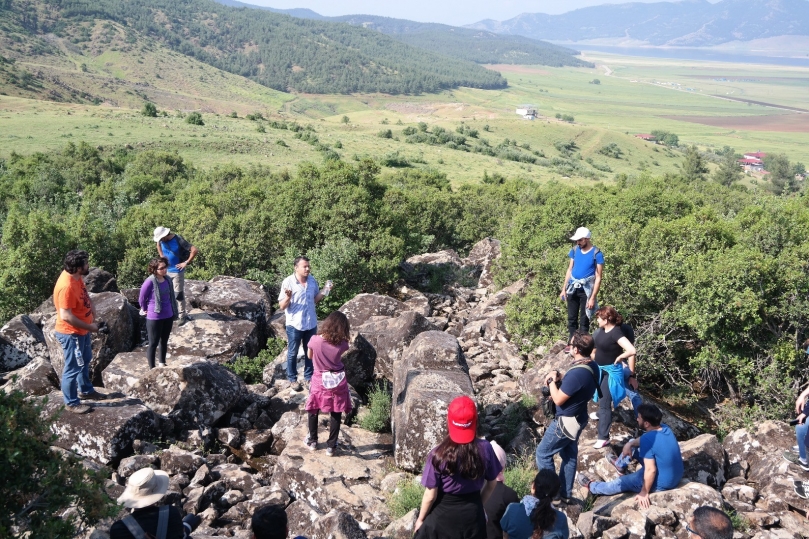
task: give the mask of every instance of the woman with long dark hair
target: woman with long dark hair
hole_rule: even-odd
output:
[[[167,276],[168,260],[164,257],[155,257],[148,264],[149,277],[143,283],[140,290],[139,301],[141,308],[141,314],[146,314],[146,326],[148,337],[147,359],[150,369],[155,367],[155,357],[158,346],[160,350],[159,366],[166,367],[167,344],[174,322],[178,316],[177,302],[171,278]]]
[[[326,452],[327,456],[333,456],[336,450],[342,414],[351,412],[352,406],[345,369],[340,356],[348,350],[350,328],[349,321],[341,311],[334,311],[322,323],[319,334],[312,337],[308,345],[308,356],[313,362],[313,373],[310,384],[310,392],[306,404],[309,434],[305,442],[310,451],[317,448],[317,429],[318,415],[320,411],[330,413],[329,430]]]
[[[496,479],[502,468],[489,441],[476,438],[478,414],[475,403],[467,395],[453,399],[448,408],[448,436],[427,455],[422,476],[422,485],[426,488],[414,530],[416,539],[486,539],[486,519],[483,505],[496,486]]]
[[[552,501],[560,489],[560,480],[554,470],[542,469],[536,475],[531,486],[531,494],[524,496],[520,503],[511,503],[507,508],[504,515],[500,522],[503,532],[504,539],[567,539],[569,535],[569,529],[566,515],[553,507]]]

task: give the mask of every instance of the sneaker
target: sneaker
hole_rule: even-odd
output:
[[[326,451],[326,455],[330,457],[334,456],[335,452],[335,448],[329,447],[327,447]]]
[[[805,499],[809,499],[809,494],[806,493],[809,492],[809,482],[799,482],[801,483],[796,482],[794,486],[794,491],[800,498]]]
[[[561,497],[557,497],[552,500],[552,505],[557,506],[557,507],[561,505],[568,505],[572,503],[572,498],[567,498],[563,497],[559,496]]]
[[[185,317],[181,317],[178,322],[178,327],[180,327],[186,324],[191,318],[188,316],[183,316]]]
[[[610,451],[605,455],[605,459],[612,465],[619,475],[626,475],[627,467],[619,464],[618,462],[620,458],[619,456],[615,455],[615,452]]]
[[[167,364],[164,362],[158,362],[158,367],[167,367]]]
[[[590,419],[597,420],[599,419],[597,412],[593,412],[589,414]]]
[[[602,440],[598,439],[594,444],[593,447],[597,449],[603,448],[609,446],[610,442],[609,440]]]
[[[798,445],[793,445],[791,449],[793,453],[799,454],[799,449]]]
[[[793,464],[799,465],[800,463],[800,456],[790,451],[785,451],[782,453],[783,459]]]
[[[91,411],[91,407],[87,405],[80,404],[78,405],[69,405],[65,408],[72,413],[79,414],[85,414]]]
[[[78,394],[78,397],[83,400],[93,400],[97,401],[106,400],[109,396],[94,390],[93,392],[85,394],[81,393]]]
[[[308,435],[305,440],[305,444],[310,451],[312,451],[316,450],[317,446],[317,442],[316,440],[312,440]]]

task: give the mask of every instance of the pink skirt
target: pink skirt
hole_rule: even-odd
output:
[[[332,389],[327,389],[322,386],[322,374],[316,371],[312,376],[309,396],[306,403],[305,409],[309,412],[321,411],[326,413],[335,412],[347,413],[352,411],[352,404],[347,379],[343,379],[341,383]]]

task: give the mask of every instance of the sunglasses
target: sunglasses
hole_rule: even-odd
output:
[[[695,530],[691,529],[689,525],[686,525],[686,531],[694,535],[701,537],[701,535],[697,532]]]

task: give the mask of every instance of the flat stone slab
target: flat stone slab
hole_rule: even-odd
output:
[[[196,309],[190,312],[192,319],[182,326],[175,324],[168,342],[169,352],[173,356],[189,355],[201,357],[221,363],[230,362],[239,356],[255,357],[259,350],[259,337],[256,324],[250,321],[239,319],[220,313],[207,313]]]
[[[102,373],[103,386],[111,392],[118,392],[129,396],[133,387],[145,376],[150,372],[146,355],[146,348],[141,348],[131,352],[127,352],[116,355],[112,362]],[[181,355],[175,355],[168,352],[166,360],[169,367],[189,365],[205,359],[199,356]]]

